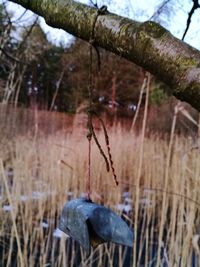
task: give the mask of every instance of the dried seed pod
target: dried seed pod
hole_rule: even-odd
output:
[[[111,242],[123,245],[133,247],[133,233],[129,227],[123,219],[118,215],[111,210],[101,205],[96,204],[91,201],[84,198],[78,198],[70,201],[66,203],[63,209],[59,225],[60,230],[61,230],[67,234],[75,240],[89,253],[90,251],[90,246],[95,247],[102,243],[107,242]]]

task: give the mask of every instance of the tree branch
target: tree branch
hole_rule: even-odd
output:
[[[188,12],[188,17],[187,21],[186,28],[183,35],[182,39],[183,41],[185,37],[187,33],[187,32],[189,29],[191,23],[191,19],[196,9],[200,8],[200,6],[198,2],[198,0],[191,0],[193,1],[193,5],[189,13]]]
[[[195,108],[200,111],[200,52],[192,47],[176,38],[168,31],[157,23],[150,21],[142,23],[125,18],[108,12],[107,14],[98,16],[95,26],[94,35],[95,45],[103,48],[127,59],[142,67],[156,76],[170,87],[173,94],[179,99],[188,102]],[[48,24],[53,27],[62,29],[84,40],[89,41],[91,36],[92,26],[97,13],[97,9],[93,7],[89,7],[83,4],[68,0],[13,0],[11,1],[20,4],[24,7],[31,10],[39,15],[43,16]]]
[[[7,52],[2,48],[0,46],[0,51],[2,51],[2,52],[5,56],[11,60],[17,62],[15,63],[28,64],[24,61],[21,61],[21,60],[13,56]]]

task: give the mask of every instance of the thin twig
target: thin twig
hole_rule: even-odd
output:
[[[198,0],[191,0],[193,1],[193,5],[189,13],[188,12],[188,17],[187,21],[186,28],[182,37],[182,41],[183,41],[189,29],[191,23],[191,19],[196,9],[200,8],[200,6],[198,2]]]
[[[139,190],[148,190],[161,192],[166,194],[179,197],[189,201],[197,205],[198,206],[200,206],[200,202],[199,202],[195,200],[190,197],[187,197],[187,196],[180,193],[175,192],[171,191],[168,191],[161,188],[153,187],[147,187],[141,186],[140,185]],[[137,186],[138,185],[128,183],[126,182],[120,182],[120,184],[136,188]]]

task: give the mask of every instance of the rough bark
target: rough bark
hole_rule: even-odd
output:
[[[189,103],[195,108],[200,111],[200,52],[192,47],[176,38],[167,30],[155,22],[149,21],[141,23],[107,12],[108,13],[99,15],[96,21],[94,31],[94,40],[96,45],[123,57],[139,65],[157,77],[169,86],[174,96],[181,100]],[[85,5],[71,0],[10,0],[13,2],[20,4],[24,7],[31,10],[45,18],[47,24],[53,27],[60,28],[86,41],[90,41],[93,27],[97,14],[97,9]]]

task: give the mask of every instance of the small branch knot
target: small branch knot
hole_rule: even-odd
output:
[[[98,15],[104,15],[108,13],[108,10],[106,5],[104,5],[98,9]]]
[[[92,133],[90,131],[89,133],[88,131],[87,136],[88,141],[91,141],[92,137]]]

